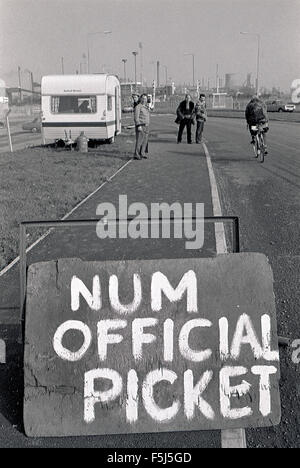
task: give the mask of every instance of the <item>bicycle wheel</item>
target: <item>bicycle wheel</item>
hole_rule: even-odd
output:
[[[265,152],[264,136],[261,132],[258,136],[259,146],[259,162],[262,163],[264,162]]]

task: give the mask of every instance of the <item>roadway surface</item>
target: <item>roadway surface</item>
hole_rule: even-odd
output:
[[[241,224],[241,250],[262,252],[268,255],[274,272],[279,334],[294,339],[300,338],[299,315],[300,246],[299,241],[300,136],[299,124],[278,122],[272,122],[269,134],[269,154],[263,166],[254,159],[243,120],[210,118],[205,130],[205,139],[216,177],[223,215],[239,215]],[[149,160],[132,162],[99,192],[73,214],[73,218],[95,217],[97,204],[106,201],[117,203],[119,194],[127,194],[129,203],[136,201],[143,202],[148,205],[152,202],[204,202],[206,217],[213,214],[211,191],[205,154],[202,145],[176,145],[176,129],[173,116],[153,116]],[[19,301],[18,264],[0,278],[0,337],[7,342],[7,363],[0,365],[0,446],[54,447],[163,447],[178,448],[201,447],[220,447],[220,435],[219,431],[163,434],[134,435],[56,439],[27,439],[23,433],[22,420],[22,337],[18,307]],[[214,233],[211,227],[206,229],[205,243],[202,252],[185,251],[183,241],[178,240],[162,241],[99,241],[91,230],[81,228],[76,232],[54,232],[31,251],[28,259],[29,263],[53,258],[79,256],[84,259],[157,258],[176,258],[199,255],[210,256],[216,252]],[[283,348],[281,352],[281,373],[282,423],[276,428],[247,430],[247,445],[254,447],[300,447],[300,407],[299,367],[291,362],[291,348]]]
[[[24,148],[28,146],[32,146],[41,144],[41,133],[33,133],[29,131],[24,131],[21,126],[26,122],[32,121],[34,117],[29,117],[23,120],[19,119],[15,121],[11,121],[10,124],[11,136],[13,148],[14,151]],[[6,128],[0,128],[0,152],[10,151],[8,136]]]

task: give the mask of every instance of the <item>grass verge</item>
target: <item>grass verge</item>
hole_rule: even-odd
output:
[[[35,148],[22,150],[11,153],[0,153],[0,270],[18,255],[19,245],[19,222],[27,220],[60,219],[89,194],[115,173],[118,169],[130,159],[133,147],[133,138],[128,135],[118,136],[114,145],[103,145],[95,149],[90,149],[88,153],[81,153],[74,151],[62,151],[46,148]],[[42,231],[32,230],[28,239],[28,245],[35,241]]]

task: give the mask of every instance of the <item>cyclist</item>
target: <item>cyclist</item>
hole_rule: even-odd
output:
[[[251,127],[262,123],[265,136],[265,146],[266,144],[266,134],[269,130],[267,109],[263,101],[257,96],[253,96],[246,108],[245,115],[247,123],[252,139],[250,144],[255,144],[255,136],[257,132],[252,130]],[[268,152],[266,147],[265,154],[269,153]]]

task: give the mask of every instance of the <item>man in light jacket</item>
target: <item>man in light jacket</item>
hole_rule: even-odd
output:
[[[140,98],[140,103],[135,107],[134,112],[134,119],[136,131],[136,143],[135,147],[134,158],[139,160],[143,158],[147,159],[146,153],[146,149],[148,144],[149,133],[150,117],[150,113],[149,108],[147,104],[148,99],[146,94],[142,94]]]
[[[204,94],[200,94],[199,99],[196,103],[194,111],[196,122],[197,127],[196,128],[196,142],[197,144],[201,144],[204,127],[204,123],[206,122],[207,118],[206,103],[205,96]]]

